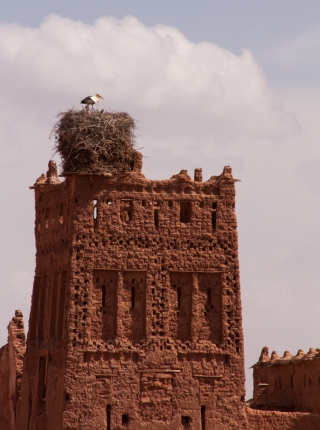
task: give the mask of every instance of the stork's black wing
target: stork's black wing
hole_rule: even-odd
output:
[[[96,103],[92,100],[91,96],[89,96],[85,98],[81,101],[81,104],[94,104]]]

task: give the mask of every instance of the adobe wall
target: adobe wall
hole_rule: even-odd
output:
[[[8,343],[0,349],[0,403],[1,407],[0,420],[0,429],[11,430],[16,430],[16,418],[19,414],[21,393],[21,379],[23,363],[23,359],[25,352],[25,339],[23,318],[22,311],[16,310],[15,315],[10,322],[8,326]]]
[[[124,177],[110,178],[97,175],[71,175],[61,184],[44,184],[36,187],[36,275],[34,284],[23,389],[25,393],[19,429],[73,429],[122,428],[139,429],[231,429],[248,428],[244,407],[244,367],[238,251],[235,210],[235,190],[231,170],[228,166],[221,175],[202,183],[201,169],[196,169],[194,181],[184,171],[165,181],[146,180],[140,172],[133,172]]]
[[[253,366],[254,370],[254,394],[253,403],[254,407],[266,409],[288,410],[320,414],[320,351],[312,349],[306,354],[300,349],[296,356],[292,356],[287,350],[283,357],[279,357],[274,351],[270,359],[266,346],[263,350],[258,363]]]
[[[248,407],[247,412],[248,421],[250,430],[320,430],[320,416],[314,414],[294,412],[293,413],[287,412],[264,411],[254,410]]]
[[[19,430],[48,429],[58,430],[62,428],[63,413],[65,404],[64,382],[67,341],[63,333],[66,322],[65,318],[66,306],[66,273],[70,259],[70,244],[72,243],[70,211],[68,204],[70,192],[65,181],[60,183],[55,171],[51,171],[52,165],[51,161],[47,175],[40,176],[35,185],[45,184],[50,191],[46,204],[42,204],[43,192],[36,193],[35,233],[36,249],[36,264],[27,342],[28,347],[22,381],[22,403],[18,426]]]

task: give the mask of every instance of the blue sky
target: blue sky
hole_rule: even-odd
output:
[[[320,281],[318,271],[319,248],[320,178],[319,124],[320,98],[320,3],[316,1],[283,0],[279,1],[191,1],[187,0],[155,1],[13,1],[0,3],[0,80],[1,84],[0,157],[1,201],[6,203],[0,219],[0,345],[6,342],[6,327],[16,308],[22,308],[27,324],[34,266],[33,218],[34,214],[33,193],[27,189],[46,168],[53,151],[48,137],[56,112],[78,105],[83,97],[99,91],[104,98],[102,108],[127,110],[139,120],[138,146],[144,146],[144,173],[151,178],[166,178],[186,168],[191,172],[196,167],[203,167],[205,179],[220,174],[224,165],[231,164],[235,176],[243,181],[237,184],[237,204],[246,360],[246,368],[257,360],[262,347],[266,344],[280,354],[288,348],[293,354],[300,348],[317,347],[320,318],[317,305]],[[252,384],[250,370],[247,385],[249,396]]]

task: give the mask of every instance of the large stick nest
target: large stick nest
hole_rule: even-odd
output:
[[[134,157],[136,153],[135,146],[135,122],[129,114],[124,112],[102,112],[95,110],[88,111],[71,109],[66,112],[62,112],[57,115],[58,119],[51,132],[51,136],[55,142],[54,146],[55,152],[60,154],[62,160],[61,165],[63,172],[104,173],[115,174],[124,173],[130,171],[133,164]]]

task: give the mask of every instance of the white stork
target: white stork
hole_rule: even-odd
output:
[[[100,99],[104,99],[103,98],[101,95],[97,94],[94,96],[89,96],[85,98],[81,101],[81,105],[87,109],[88,111],[90,104],[93,107],[94,104],[98,103]]]

